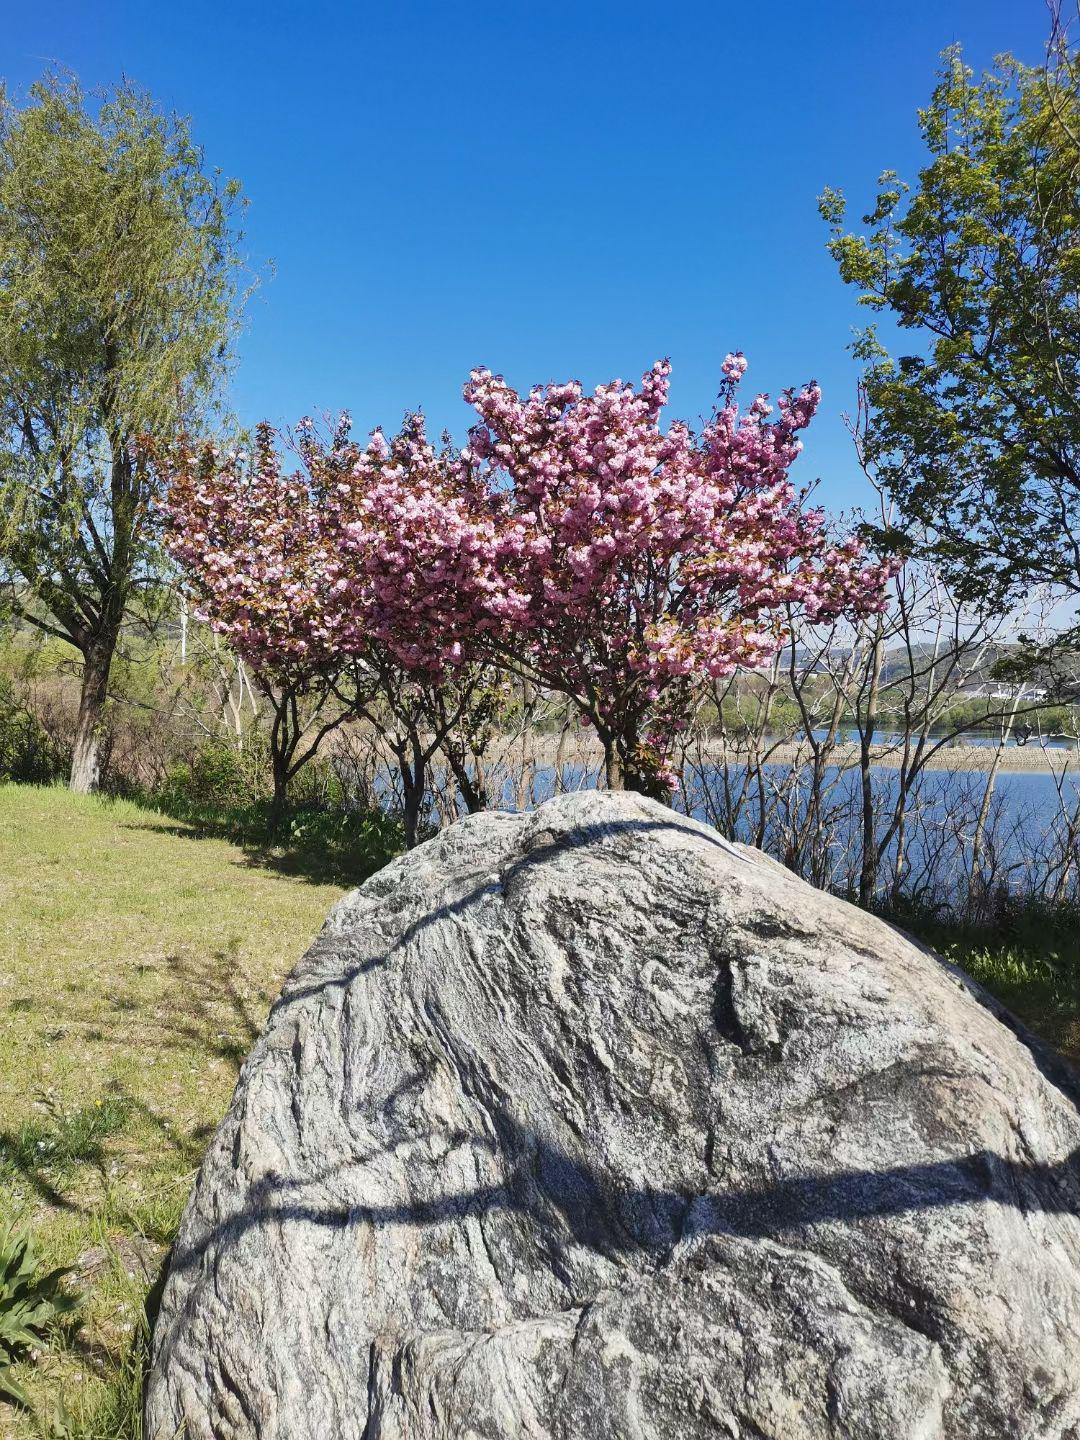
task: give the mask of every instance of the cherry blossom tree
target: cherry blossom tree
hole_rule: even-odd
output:
[[[468,654],[459,640],[440,644],[456,605],[454,571],[441,572],[422,552],[426,526],[444,558],[454,535],[467,554],[481,493],[468,485],[458,494],[455,487],[467,479],[445,448],[439,453],[427,442],[421,417],[409,416],[391,446],[377,429],[365,448],[352,441],[348,414],[340,419],[328,447],[321,444],[309,419],[298,428],[298,446],[321,540],[320,578],[309,581],[306,593],[320,620],[310,637],[311,652],[325,668],[346,658],[351,666],[353,709],[372,723],[395,758],[400,779],[406,844],[416,844],[432,760],[440,753],[453,775],[465,809],[475,812],[488,804],[478,756],[505,699],[505,685],[491,661]],[[410,565],[422,568],[427,594],[419,627],[408,600],[410,576],[402,571],[403,555],[389,552],[365,518],[378,513],[386,519],[387,487],[404,478],[413,497],[428,499],[428,511],[409,519]],[[384,572],[388,559],[395,567],[389,580]],[[375,492],[373,505],[368,504],[367,486]]]
[[[889,567],[867,563],[856,538],[832,539],[824,514],[793,488],[788,472],[821,396],[815,384],[782,394],[774,410],[760,394],[741,415],[735,395],[747,361],[729,354],[718,406],[698,436],[682,421],[660,426],[671,366],[658,361],[636,388],[617,379],[586,396],[578,382],[535,387],[524,399],[490,371],[474,370],[464,393],[481,418],[461,452],[429,442],[421,416],[411,416],[392,441],[376,430],[365,446],[351,440],[346,417],[326,446],[303,421],[297,436],[303,471],[283,476],[267,429],[260,430],[252,465],[186,456],[173,471],[170,548],[196,582],[214,626],[261,672],[301,686],[322,683],[348,665],[375,684],[405,727],[400,743],[403,783],[414,794],[432,752],[465,721],[476,675],[479,695],[493,666],[568,698],[603,745],[607,783],[667,797],[676,781],[668,758],[671,738],[686,723],[701,683],[762,665],[785,643],[793,614],[822,622],[881,610]]]
[[[349,417],[343,414],[328,445],[321,444],[312,421],[302,419],[292,440],[300,465],[286,474],[269,425],[258,426],[252,454],[206,445],[196,450],[183,440],[166,454],[157,448],[153,459],[167,482],[166,545],[198,600],[198,612],[247,664],[274,713],[270,737],[275,806],[284,808],[289,782],[335,727],[361,716],[377,730],[398,769],[406,843],[412,847],[420,837],[430,766],[437,751],[444,754],[468,810],[480,809],[487,801],[476,773],[467,764],[501,689],[489,665],[443,666],[403,642],[391,648],[369,623],[363,584],[342,585],[335,546],[339,538],[342,477],[351,474],[363,452],[349,438]]]
[[[617,379],[586,396],[577,382],[536,387],[523,398],[488,370],[474,370],[464,393],[481,418],[463,452],[435,451],[416,416],[390,444],[380,433],[342,469],[331,525],[338,529],[333,585],[349,611],[408,664],[452,667],[481,656],[570,699],[604,747],[607,784],[667,796],[675,780],[667,758],[669,737],[685,722],[699,682],[765,663],[784,642],[791,613],[823,621],[882,609],[888,567],[866,563],[856,538],[832,539],[824,515],[794,489],[788,473],[821,396],[816,384],[782,394],[774,411],[762,394],[740,415],[735,395],[747,361],[737,353],[726,357],[719,405],[699,436],[680,420],[661,428],[671,366],[659,361],[636,388]]]
[[[209,444],[196,451],[183,439],[168,452],[154,447],[153,462],[167,485],[166,545],[196,597],[199,615],[245,660],[273,715],[270,738],[274,806],[284,808],[289,781],[314,756],[325,737],[348,717],[350,709],[338,703],[349,658],[338,651],[323,612],[324,547],[317,506],[303,475],[283,473],[271,426],[259,425],[252,452],[224,452]]]

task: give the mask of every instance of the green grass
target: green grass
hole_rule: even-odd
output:
[[[1006,945],[950,946],[951,956],[973,977],[993,993],[1031,1027],[1048,1039],[1076,1065],[1080,1065],[1080,987],[1075,966],[1071,974],[1046,956],[1034,951]]]
[[[52,1176],[59,1182],[71,1178],[78,1165],[91,1164],[100,1165],[104,1158],[104,1143],[109,1137],[122,1131],[129,1117],[130,1108],[124,1096],[109,1094],[91,1104],[65,1112],[48,1099],[40,1102],[46,1114],[44,1119],[26,1119],[14,1130],[0,1130],[0,1179],[17,1182],[21,1176],[35,1169]]]
[[[147,1326],[143,1310],[180,1219],[203,1148],[228,1103],[239,1068],[284,977],[313,938],[342,886],[321,882],[280,852],[257,854],[128,802],[70,796],[63,790],[0,785],[0,1096],[0,1217],[28,1220],[45,1264],[74,1266],[71,1281],[82,1297],[82,1326],[60,1335],[35,1365],[18,1366],[18,1378],[35,1399],[47,1431],[76,1440],[131,1440],[138,1435],[139,1392]],[[28,1415],[0,1402],[0,1438],[18,1440],[38,1434]]]
[[[918,927],[923,938],[966,971],[1076,1067],[1080,1070],[1080,916],[1073,911],[1055,915],[1036,905],[1005,915],[996,925],[969,930],[936,926]]]
[[[404,846],[404,836],[400,824],[381,811],[360,812],[294,804],[286,814],[276,815],[269,801],[234,803],[199,803],[167,789],[144,797],[147,807],[182,822],[184,833],[228,840],[242,847],[253,863],[319,883],[355,886],[373,873]]]

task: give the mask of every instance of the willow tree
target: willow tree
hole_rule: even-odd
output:
[[[186,120],[160,112],[149,97],[125,83],[101,97],[87,97],[74,82],[49,77],[33,87],[23,108],[0,92],[0,573],[17,618],[71,644],[81,657],[81,694],[70,782],[75,791],[93,790],[99,778],[100,737],[110,673],[124,622],[157,574],[155,478],[139,454],[138,437],[194,424],[219,393],[238,316],[238,185],[206,170]]]

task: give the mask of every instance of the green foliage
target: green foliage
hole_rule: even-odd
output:
[[[21,703],[10,680],[0,675],[0,779],[32,784],[49,784],[63,777],[70,767],[70,753],[48,736],[31,710]]]
[[[989,733],[997,735],[1001,733],[1001,700],[982,698],[956,699],[945,709],[932,727],[932,734],[950,730],[970,730],[974,733]],[[1038,736],[1080,737],[1080,708],[1067,705],[1039,707],[1035,714],[1023,713],[1019,722],[1029,725],[1037,732],[1031,743],[1036,745]]]
[[[56,643],[39,634],[23,633],[0,638],[0,779],[32,784],[48,784],[67,775],[71,760],[70,747],[47,731],[32,700],[33,684],[42,674],[57,667]]]
[[[30,406],[55,395],[58,377],[76,386],[64,415],[45,439],[98,431],[118,419],[129,431],[154,430],[176,419],[177,387],[183,385],[190,400],[209,396],[218,382],[224,351],[233,328],[233,263],[230,215],[239,187],[206,172],[185,120],[160,114],[149,97],[126,81],[96,103],[73,82],[50,77],[32,87],[29,105],[19,110],[5,95],[0,113],[0,330],[5,338],[4,364],[28,384],[28,392],[5,402],[25,407],[10,419],[44,421]]]
[[[1006,57],[977,83],[955,47],[949,52],[929,104],[918,116],[929,159],[913,189],[886,170],[861,235],[845,232],[845,197],[827,190],[819,206],[833,233],[829,246],[844,281],[859,290],[859,302],[913,333],[918,353],[891,358],[872,325],[858,336],[854,352],[866,361],[867,422],[864,453],[907,516],[933,529],[937,550],[966,594],[1002,593],[1040,580],[1080,592],[1076,539],[1080,531],[1080,228],[1080,96],[1076,55],[1061,45],[1048,69],[1029,69]]]
[[[155,799],[167,812],[176,814],[246,808],[261,799],[265,793],[263,784],[267,759],[265,746],[253,743],[243,752],[224,740],[210,740],[199,747],[187,761],[172,768]]]
[[[0,1223],[0,1396],[22,1405],[30,1404],[27,1397],[12,1375],[11,1366],[44,1341],[48,1332],[64,1317],[72,1314],[78,1306],[77,1299],[64,1290],[61,1283],[68,1270],[62,1266],[47,1272],[42,1266],[29,1232],[9,1221]]]
[[[405,848],[401,823],[380,809],[357,809],[319,805],[291,805],[282,810],[266,799],[233,805],[218,805],[187,799],[175,787],[166,793],[145,795],[142,802],[191,825],[201,833],[232,841],[264,857],[274,853],[279,869],[345,885],[357,885]]]
[[[725,697],[721,709],[721,718],[726,732],[736,738],[743,734],[754,733],[760,726],[763,702],[759,697],[749,695],[738,698]],[[790,695],[782,693],[773,697],[768,710],[768,735],[775,737],[798,734],[802,727],[801,714],[794,700]],[[710,706],[702,717],[706,724],[716,725],[715,706]]]
[[[122,1130],[128,1118],[128,1105],[122,1096],[107,1094],[93,1104],[66,1110],[46,1100],[47,1117],[41,1121],[27,1120],[12,1130],[0,1131],[0,1175],[16,1176],[20,1173],[48,1172],[61,1181],[67,1179],[78,1166],[86,1164],[101,1165],[104,1159],[104,1141]]]
[[[229,223],[238,188],[206,173],[185,121],[158,113],[149,98],[125,82],[95,107],[74,83],[50,78],[34,86],[23,110],[0,94],[0,477],[6,502],[0,552],[71,636],[94,617],[81,613],[86,592],[99,592],[125,538],[127,573],[111,577],[125,586],[144,546],[150,499],[148,472],[136,473],[127,449],[137,435],[173,426],[212,396],[221,377],[234,324],[235,240]],[[75,574],[59,575],[57,561],[75,567]],[[118,489],[116,468],[131,470]]]
[[[241,753],[225,741],[211,741],[194,751],[187,762],[171,769],[164,786],[142,793],[142,802],[215,837],[228,839],[258,853],[276,852],[282,867],[346,884],[358,884],[403,849],[404,839],[400,822],[375,806],[357,806],[351,802],[328,761],[313,759],[293,778],[286,807],[276,806],[268,792],[268,753],[265,744],[253,741]]]
[[[1002,700],[993,698],[959,696],[946,705],[943,698],[941,711],[930,728],[931,735],[962,730],[961,744],[976,735],[999,735],[1001,731]],[[751,695],[738,698],[725,695],[718,718],[716,705],[711,701],[702,706],[699,719],[708,732],[718,731],[721,721],[727,734],[736,737],[754,732],[760,727],[760,700]],[[1059,704],[1040,706],[1033,713],[1024,708],[1023,721],[1034,728],[1033,745],[1039,737],[1080,737],[1080,706]],[[782,690],[770,702],[767,733],[773,738],[802,734],[803,717],[790,693]],[[881,693],[879,730],[886,735],[894,720],[899,727],[903,716],[903,687],[884,686]],[[841,732],[855,729],[856,715],[845,709],[838,718]]]
[[[278,834],[287,825],[288,843],[302,850],[335,857],[343,870],[356,877],[366,877],[384,865],[404,847],[404,839],[401,824],[381,810],[366,811],[297,809],[282,822]]]
[[[219,391],[236,325],[237,236],[231,224],[239,193],[236,185],[206,171],[186,121],[159,113],[150,98],[126,82],[101,98],[86,97],[75,82],[50,77],[35,85],[22,109],[0,90],[0,575],[12,612],[76,647],[84,659],[83,709],[75,751],[84,786],[97,783],[96,730],[121,624],[142,590],[153,591],[160,567],[155,530],[156,481],[137,444],[140,436],[195,423]]]
[[[1040,899],[1003,895],[991,906],[989,916],[976,924],[950,923],[931,913],[907,911],[889,915],[961,967],[1034,1030],[1075,1062],[1080,1059],[1080,915],[1074,906],[1051,903]]]

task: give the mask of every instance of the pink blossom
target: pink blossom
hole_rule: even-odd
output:
[[[586,395],[578,381],[534,387],[523,397],[489,369],[473,370],[463,392],[479,418],[460,454],[429,443],[421,416],[411,416],[392,441],[375,429],[364,448],[351,442],[344,415],[329,446],[319,446],[309,420],[296,427],[304,473],[283,475],[267,428],[261,426],[253,461],[184,453],[173,467],[169,547],[188,573],[213,623],[240,650],[267,663],[325,665],[381,649],[403,667],[435,675],[478,659],[502,665],[568,696],[608,747],[663,789],[673,777],[660,739],[681,724],[694,683],[762,664],[783,643],[793,610],[822,621],[880,610],[889,568],[867,564],[856,539],[832,540],[823,513],[804,504],[788,474],[821,398],[816,383],[782,393],[774,411],[762,395],[740,414],[736,393],[748,362],[737,352],[724,358],[719,404],[699,435],[679,420],[662,429],[671,365],[659,360],[638,387],[616,379]]]

